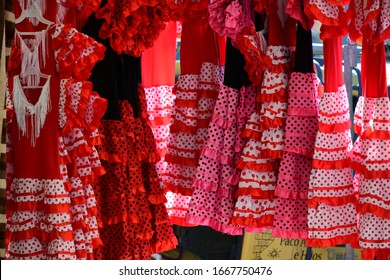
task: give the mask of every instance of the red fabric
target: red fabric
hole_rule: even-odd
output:
[[[59,136],[58,123],[58,103],[60,84],[60,80],[52,77],[50,81],[50,93],[52,110],[47,114],[45,124],[41,130],[41,134],[38,139],[37,137],[35,149],[31,145],[31,138],[26,136],[22,136],[15,119],[12,128],[12,138],[19,140],[13,142],[13,152],[14,176],[18,178],[56,179],[61,178],[59,167],[58,169],[59,163],[58,150],[59,152],[59,144],[58,140]],[[36,103],[41,93],[41,89],[24,89],[26,96],[32,104]],[[9,91],[13,92],[13,77],[8,78]],[[31,127],[30,122],[27,122],[28,130],[31,131]]]
[[[189,74],[195,74],[200,73],[201,67],[204,62],[209,62],[215,65],[224,65],[225,43],[225,39],[219,36],[216,32],[212,30],[208,23],[201,23],[194,21],[190,22],[183,22],[183,26],[181,38],[180,65],[181,73],[182,75]],[[198,39],[203,38],[201,41]]]
[[[168,85],[173,86],[175,82],[175,72],[176,50],[176,22],[170,22],[165,30],[162,32],[152,48],[148,49],[143,53],[141,61],[142,65],[142,80],[144,87],[148,88],[149,87],[164,85]]]
[[[325,76],[324,74],[325,82],[325,87],[324,92],[337,92],[339,87],[343,85],[342,57],[342,44],[341,37],[336,37],[338,38],[325,39],[323,44],[324,52],[324,60]]]
[[[388,96],[387,84],[386,75],[386,61],[385,50],[383,41],[374,46],[368,41],[364,39],[363,44],[362,67],[362,80],[364,88],[363,90],[364,96],[369,97],[384,97]]]

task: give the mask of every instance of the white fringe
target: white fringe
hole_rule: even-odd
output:
[[[28,44],[22,39],[20,34],[16,30],[16,43],[21,50],[21,76],[23,83],[27,84],[27,86],[32,87],[38,86],[40,84],[41,66],[44,67],[46,66],[47,58],[48,54],[47,53],[49,48],[48,45],[48,33],[46,29],[42,31],[36,32],[34,38],[30,39],[31,44]]]
[[[26,137],[31,138],[31,144],[34,148],[36,144],[36,139],[40,137],[41,129],[43,128],[46,118],[47,114],[51,111],[50,90],[50,75],[45,84],[42,88],[40,96],[37,102],[33,105],[28,101],[24,93],[20,80],[18,76],[14,76],[13,96],[13,100],[14,110],[19,130],[19,138],[21,134]],[[27,124],[30,117],[30,126]],[[29,128],[29,127],[31,127],[31,132]]]

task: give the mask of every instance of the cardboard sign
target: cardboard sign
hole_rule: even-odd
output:
[[[273,237],[271,231],[267,231],[263,233],[245,233],[244,238],[241,259],[246,260],[305,260],[307,248],[305,240],[277,238]],[[317,248],[312,248],[311,260],[342,260],[346,259],[346,249],[343,245],[339,247]],[[360,250],[353,249],[353,255],[355,260],[359,260],[361,258],[361,254]]]

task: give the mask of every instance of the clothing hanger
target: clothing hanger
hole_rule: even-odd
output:
[[[23,21],[24,19],[29,18],[34,18],[38,19],[41,23],[48,25],[52,24],[54,23],[44,18],[41,13],[35,1],[33,1],[29,7],[25,10],[23,10],[20,16],[16,19],[15,18],[15,23],[17,24]]]
[[[35,69],[28,69],[30,70],[26,70],[24,74],[25,74],[24,78],[27,78],[29,76],[34,76],[45,79],[49,79],[50,75],[47,75],[40,72],[39,69],[36,71],[32,71]],[[41,88],[44,86],[32,86],[24,85],[26,86],[21,86],[25,89],[34,89]]]

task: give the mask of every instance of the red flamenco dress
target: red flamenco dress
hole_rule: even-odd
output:
[[[163,179],[168,201],[167,207],[172,223],[180,225],[190,225],[184,220],[194,189],[192,183],[196,176],[196,169],[202,148],[206,139],[209,124],[223,79],[224,39],[216,34],[208,24],[208,13],[207,9],[208,1],[204,0],[196,2],[186,0],[184,3],[180,61],[181,73],[175,87],[176,98],[174,104],[170,132],[165,160],[167,164]]]
[[[60,79],[50,75],[39,89],[26,89],[17,75],[8,79],[7,102],[7,223],[7,258],[12,259],[93,259],[93,249],[102,245],[97,229],[96,204],[93,190],[89,183],[84,180],[83,175],[90,177],[98,168],[101,172],[99,159],[95,157],[94,148],[90,142],[79,146],[90,151],[73,149],[66,141],[74,131],[79,132],[78,143],[73,142],[73,148],[78,144],[91,139],[82,137],[94,128],[105,109],[106,102],[100,98],[93,100],[97,96],[87,89],[92,87],[85,81],[82,86],[83,90],[77,91],[73,89],[80,83],[70,79]],[[82,173],[81,160],[85,160],[84,167],[90,167]],[[87,106],[89,110],[88,117],[86,112]],[[80,120],[76,125],[75,119]]]
[[[8,67],[9,84],[8,112],[14,112],[16,107],[16,115],[9,113],[9,129],[7,141],[9,153],[8,157],[7,206],[7,257],[23,259],[27,258],[42,259],[52,258],[93,259],[93,249],[101,246],[96,219],[96,202],[91,184],[94,178],[104,173],[95,146],[99,144],[99,135],[97,131],[100,119],[106,109],[106,101],[93,92],[91,83],[82,81],[87,79],[96,62],[102,59],[105,48],[89,37],[76,31],[68,25],[54,24],[45,29],[27,34],[22,33],[26,20],[21,24],[16,26],[15,38]],[[58,241],[64,246],[63,240],[57,241],[62,231],[54,224],[50,224],[53,216],[64,216],[64,224],[68,223],[67,214],[71,217],[66,236],[67,247],[55,247]],[[42,182],[59,179],[57,171],[64,186],[57,189],[50,189],[50,183],[47,187]],[[19,189],[18,180],[27,180],[34,182],[29,185],[27,197],[23,189]],[[29,166],[20,163],[20,157],[27,154],[35,161]],[[31,152],[27,146],[20,147],[20,141],[30,139]],[[50,154],[52,158],[44,160],[40,165],[35,162],[41,159],[43,154]],[[26,89],[21,85],[38,86],[43,90]],[[26,175],[25,170],[29,170],[33,166],[39,166],[41,171],[33,170]],[[20,227],[20,222],[31,217],[25,227]],[[43,130],[42,139],[30,130],[37,131]],[[16,133],[20,121],[22,126],[24,133]],[[59,208],[50,207],[50,203],[59,204]],[[35,243],[33,249],[28,248],[31,242]],[[24,211],[28,212],[23,218],[19,219]],[[24,89],[30,94],[25,96]],[[15,88],[18,92],[15,98]],[[62,197],[62,202],[56,201]],[[63,250],[64,254],[57,250]]]
[[[342,49],[341,36],[336,38],[324,40],[325,90],[320,103],[319,114],[319,128],[316,138],[309,185],[308,208],[308,238],[307,245],[314,247],[326,247],[350,243],[355,248],[357,241],[356,196],[356,192],[353,186],[351,165],[349,155],[352,148],[349,103],[342,75]]]
[[[252,115],[246,126],[244,133],[248,140],[243,151],[241,158],[237,163],[237,167],[242,170],[238,188],[235,194],[236,202],[232,223],[245,227],[245,230],[257,232],[272,228],[275,210],[274,191],[276,187],[279,162],[283,155],[284,137],[284,130],[287,108],[287,90],[289,75],[291,70],[290,57],[290,47],[295,45],[295,20],[289,18],[284,28],[271,3],[267,11],[269,19],[269,40],[265,58],[266,68],[257,100],[261,105],[260,110]]]
[[[352,40],[363,41],[362,68],[363,96],[359,98],[355,111],[354,125],[356,132],[359,136],[354,145],[353,156],[353,167],[356,172],[354,183],[359,192],[358,208],[359,216],[359,244],[362,249],[362,259],[390,259],[389,234],[389,187],[388,147],[390,110],[386,79],[385,49],[382,41],[389,37],[389,27],[390,17],[388,12],[390,3],[386,1],[372,1],[364,2],[360,0],[353,0],[348,11],[351,16],[350,32]]]
[[[117,53],[112,47],[109,40],[104,40],[99,37],[102,22],[92,15],[84,25],[83,31],[104,44],[107,49],[105,57],[93,70],[90,79],[99,94],[108,99],[108,108],[103,118],[101,127],[99,131],[102,136],[102,145],[98,147],[99,155],[106,172],[93,186],[96,193],[99,231],[104,245],[93,251],[96,259],[150,259],[152,254],[174,248],[177,243],[164,204],[166,200],[157,175],[156,164],[160,159],[156,152],[156,147],[152,132],[147,122],[145,107],[140,101],[141,67],[141,58]]]
[[[281,238],[292,238],[307,239],[307,218],[308,214],[307,201],[312,158],[313,156],[315,139],[318,128],[318,108],[319,104],[318,93],[321,83],[314,72],[312,42],[311,30],[305,30],[298,21],[297,36],[297,42],[294,71],[290,77],[288,89],[289,93],[284,145],[283,151],[284,151],[278,174],[277,185],[275,191],[275,210],[274,223],[272,231],[273,236]]]
[[[176,27],[176,22],[172,21],[168,25],[166,29],[162,32],[152,48],[145,50],[142,56],[141,60],[143,91],[141,98],[144,102],[146,115],[149,124],[152,129],[156,144],[157,153],[161,158],[157,165],[159,176],[160,178],[165,171],[166,165],[164,158],[166,153],[173,105],[175,97],[173,90],[175,82],[176,41],[177,34]]]

